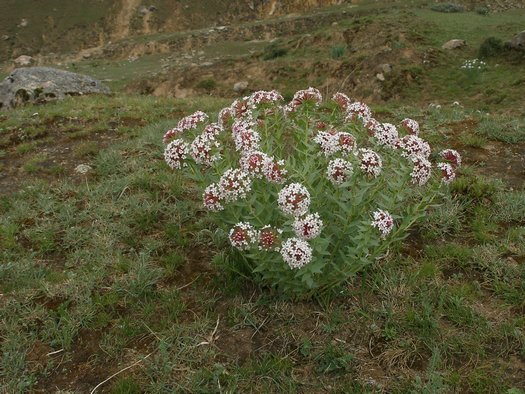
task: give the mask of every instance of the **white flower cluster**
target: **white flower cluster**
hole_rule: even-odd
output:
[[[353,168],[352,164],[348,161],[340,158],[337,158],[330,161],[328,165],[327,172],[327,177],[333,185],[338,185],[348,180],[349,176],[353,173]]]
[[[219,111],[218,118],[218,122],[217,122],[221,127],[225,127],[229,120],[231,120],[233,116],[233,113],[231,107],[225,107]]]
[[[247,99],[247,105],[250,107],[255,108],[259,105],[265,103],[271,103],[284,100],[282,96],[276,89],[271,91],[258,91],[251,94]]]
[[[375,152],[369,149],[363,148],[358,150],[358,155],[360,158],[360,169],[367,174],[375,177],[379,176],[382,170],[382,160],[380,156]]]
[[[340,150],[339,139],[337,133],[335,132],[319,131],[316,135],[313,140],[318,144],[322,152],[326,157],[330,156],[334,154]]]
[[[248,129],[237,133],[234,136],[235,147],[237,151],[244,153],[260,149],[260,143],[259,145],[261,139],[260,134],[256,131],[252,129]]]
[[[352,134],[345,132],[340,132],[336,135],[338,136],[338,140],[341,152],[344,154],[348,155],[354,152],[357,147],[356,139],[355,138]]]
[[[374,136],[379,144],[387,146],[393,149],[396,149],[399,138],[398,131],[395,125],[388,123],[382,123],[380,126],[375,128],[375,132]]]
[[[232,246],[240,250],[246,250],[250,248],[252,244],[256,242],[258,238],[258,233],[250,223],[244,222],[239,222],[230,230],[229,237],[230,242]]]
[[[173,169],[180,169],[187,164],[183,162],[186,159],[189,152],[189,147],[187,143],[180,139],[176,139],[169,143],[165,149],[164,158],[169,167]]]
[[[381,127],[381,123],[374,118],[370,118],[364,125],[368,132],[368,135],[372,137],[375,136],[377,130]]]
[[[379,209],[373,213],[373,220],[371,223],[371,225],[379,230],[383,239],[393,230],[394,222],[392,216],[386,211]]]
[[[360,120],[364,124],[368,123],[372,117],[372,113],[369,107],[365,104],[361,102],[354,102],[347,106],[346,117],[346,121],[351,122],[351,121]]]
[[[168,144],[170,142],[183,131],[177,128],[174,128],[169,130],[164,134],[163,138],[163,142],[164,144]]]
[[[409,157],[420,156],[426,158],[430,156],[431,151],[430,147],[428,143],[419,137],[415,135],[410,134],[405,136],[399,140],[399,147],[403,150],[401,154],[405,157]]]
[[[196,128],[198,124],[204,122],[208,120],[208,115],[201,111],[196,111],[196,112],[190,115],[185,117],[178,122],[177,128],[182,132],[187,130],[194,129]]]
[[[322,101],[322,96],[319,90],[311,87],[307,88],[309,89],[301,90],[297,91],[294,96],[290,103],[284,107],[284,112],[293,112],[306,101],[313,101],[317,107]]]
[[[450,164],[441,162],[437,164],[437,166],[442,172],[442,182],[446,184],[450,183],[455,179],[456,175],[454,169],[454,167]]]
[[[293,224],[293,228],[297,237],[302,239],[307,240],[313,239],[319,236],[323,227],[323,223],[320,217],[319,213],[313,213],[300,218],[296,218]]]
[[[401,124],[410,134],[418,136],[420,131],[419,123],[418,122],[414,120],[409,118],[406,118],[402,120]]]
[[[206,165],[210,165],[221,157],[218,153],[213,154],[213,148],[220,148],[220,144],[216,141],[213,135],[203,133],[195,138],[191,145],[191,155],[195,162],[199,164]]]
[[[309,244],[305,241],[301,239],[297,238],[288,238],[283,244],[281,248],[281,254],[285,262],[293,269],[297,269],[301,268],[310,262],[312,258],[312,250]]]
[[[336,132],[334,129],[329,131],[319,131],[313,139],[319,146],[322,153],[327,157],[331,156],[336,153],[341,151],[342,153],[347,155],[351,153],[355,150],[356,146],[356,141],[353,135],[349,133],[345,132]]]
[[[449,162],[454,168],[460,167],[461,165],[461,155],[455,150],[451,149],[447,149],[440,152],[440,156],[445,160]]]
[[[298,183],[292,183],[282,188],[278,195],[278,204],[281,210],[286,214],[296,217],[304,215],[307,212],[310,205],[310,194],[304,186]]]
[[[411,159],[414,165],[413,170],[411,173],[412,183],[417,185],[422,186],[427,183],[430,178],[432,166],[430,162],[427,158],[420,156],[412,156]]]
[[[264,174],[266,178],[269,182],[280,184],[284,183],[286,181],[286,177],[288,172],[285,168],[285,160],[274,161],[273,159],[266,162],[264,169]]]
[[[207,125],[206,125],[204,129],[203,134],[204,134],[210,137],[215,138],[221,133],[224,131],[224,127],[217,123],[211,123]]]
[[[251,178],[248,173],[245,172],[240,169],[227,169],[221,177],[218,184],[221,197],[227,202],[232,202],[241,199],[246,198],[247,194],[251,189]]]
[[[204,190],[203,197],[203,203],[204,207],[211,211],[220,211],[224,209],[224,207],[221,202],[223,198],[219,186],[216,184],[211,184]]]
[[[346,112],[347,111],[348,107],[352,102],[352,100],[345,94],[340,92],[336,92],[332,97],[332,101],[336,102],[342,110]]]
[[[268,162],[272,160],[269,156],[264,153],[259,151],[250,151],[242,155],[239,161],[239,165],[242,170],[248,173],[252,176],[257,178],[261,178],[264,176],[266,167],[268,166]]]
[[[280,238],[283,231],[280,229],[275,228],[270,225],[266,225],[259,230],[258,239],[258,246],[259,250],[272,251],[279,251],[280,249],[281,238]]]
[[[460,68],[462,69],[469,70],[481,70],[487,67],[487,63],[481,60],[476,58],[477,59],[465,60],[464,62]]]

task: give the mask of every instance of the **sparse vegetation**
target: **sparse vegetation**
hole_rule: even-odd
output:
[[[287,55],[288,49],[284,47],[278,42],[274,42],[266,47],[264,50],[263,57],[264,60],[271,60],[280,57]]]
[[[479,48],[478,54],[479,58],[486,59],[486,58],[497,57],[501,55],[504,51],[504,46],[502,40],[495,37],[489,37],[483,41]]]
[[[455,13],[464,12],[465,10],[464,6],[454,3],[440,3],[432,6],[431,8],[433,11],[445,13]]]
[[[338,44],[340,45],[335,45],[331,47],[330,52],[332,59],[340,59],[345,54],[346,46],[344,45]]]

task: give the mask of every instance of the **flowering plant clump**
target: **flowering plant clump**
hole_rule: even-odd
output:
[[[337,93],[325,102],[317,89],[310,88],[296,93],[288,104],[277,91],[260,91],[238,100],[220,111],[216,123],[210,123],[207,115],[199,111],[181,120],[176,127],[167,131],[164,136],[166,162],[172,169],[186,173],[202,189],[202,203],[229,242],[234,258],[223,258],[223,265],[232,264],[232,271],[239,272],[238,264],[256,281],[293,297],[305,297],[335,288],[384,255],[390,247],[406,237],[410,228],[434,202],[441,189],[454,180],[461,163],[461,156],[455,150],[447,149],[433,154],[430,144],[423,139],[418,122],[407,118],[396,124],[379,122],[366,104],[353,101],[344,93]]]
[[[470,60],[465,60],[461,67],[461,69],[472,70],[481,70],[486,68],[487,67],[487,63],[481,60],[477,59],[472,59]]]

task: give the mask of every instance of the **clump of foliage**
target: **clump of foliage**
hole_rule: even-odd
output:
[[[449,13],[453,13],[464,12],[465,10],[464,6],[454,3],[439,3],[441,4],[432,5],[431,10],[438,12]]]
[[[478,58],[484,58],[497,57],[501,55],[505,50],[502,40],[495,37],[487,37],[482,43],[479,48],[478,53]]]
[[[264,49],[263,58],[265,60],[269,60],[284,56],[288,53],[288,49],[282,46],[283,45],[277,42],[274,42],[269,45]]]
[[[217,123],[208,123],[208,116],[200,111],[184,118],[164,135],[166,163],[175,170],[188,169],[187,174],[203,189],[203,205],[210,213],[224,239],[229,239],[236,268],[260,283],[295,298],[307,297],[334,289],[383,256],[407,236],[409,228],[421,218],[442,192],[442,186],[454,181],[461,159],[456,151],[448,149],[434,155],[440,162],[432,165],[430,145],[419,136],[419,124],[411,119],[403,119],[399,129],[391,123],[382,123],[375,119],[369,107],[360,102],[353,102],[345,95],[339,92],[326,102],[316,88],[297,91],[289,105],[281,105],[283,98],[277,91],[259,91],[234,103],[220,111]]]
[[[338,59],[342,57],[343,57],[344,54],[347,46],[339,44],[331,47],[330,51],[332,59]]]
[[[490,9],[488,7],[482,6],[480,6],[475,8],[475,12],[480,15],[486,16],[487,15],[490,13]]]
[[[210,78],[209,79],[205,79],[200,81],[199,82],[196,86],[197,88],[207,90],[205,91],[210,91],[216,88],[217,87],[217,83],[214,79]]]

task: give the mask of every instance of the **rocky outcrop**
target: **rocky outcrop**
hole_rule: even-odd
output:
[[[51,68],[43,67],[16,68],[0,85],[0,109],[9,109],[27,103],[41,102],[58,99],[63,99],[64,97],[98,93],[105,94],[109,94],[111,90],[99,81],[88,76]]]

